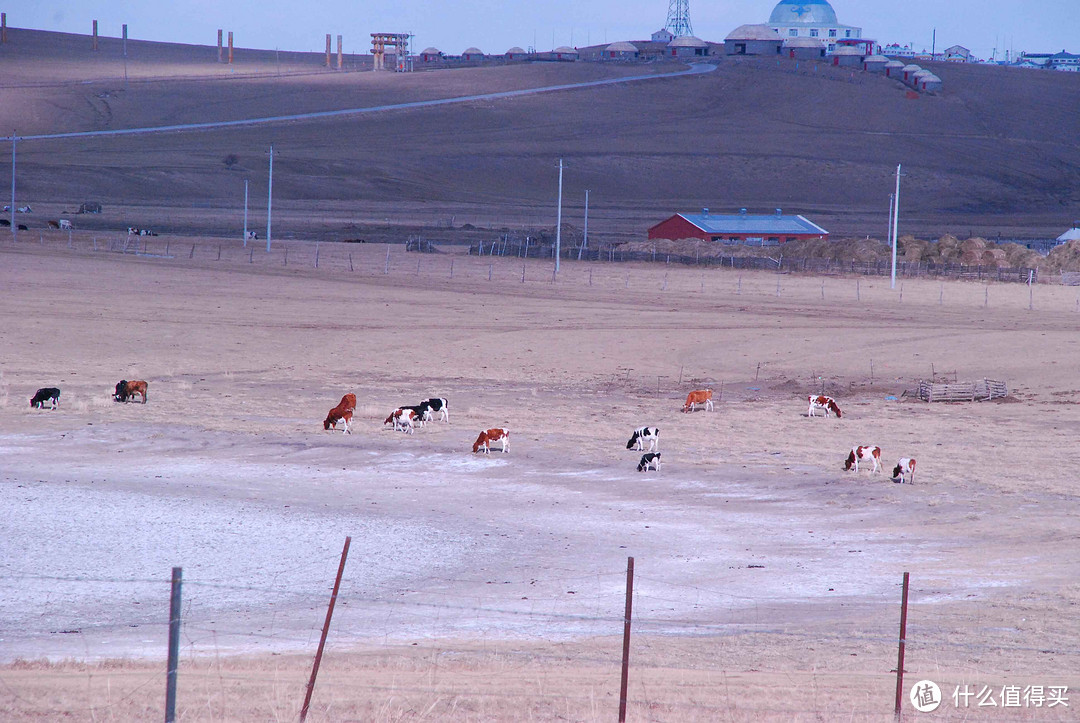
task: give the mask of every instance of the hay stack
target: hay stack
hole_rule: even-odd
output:
[[[1053,248],[1044,262],[1042,270],[1053,272],[1064,271],[1080,271],[1080,240],[1072,240]]]
[[[967,239],[959,243],[959,251],[958,262],[967,265],[977,265],[983,263],[984,253],[987,247],[987,243],[984,239],[975,237]]]
[[[898,254],[904,261],[908,262],[917,263],[932,255],[930,248],[931,245],[929,241],[917,239],[912,236],[908,235],[898,239]]]

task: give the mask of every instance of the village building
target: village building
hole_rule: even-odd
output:
[[[748,214],[744,208],[737,214],[710,214],[706,207],[699,214],[685,213],[676,214],[650,228],[648,232],[648,239],[697,239],[727,244],[737,244],[759,246],[771,246],[803,239],[823,239],[828,237],[828,231],[800,215],[784,215],[779,208],[772,214]]]
[[[780,38],[809,37],[822,39],[826,44],[826,49],[829,54],[835,51],[838,40],[861,38],[862,28],[839,23],[835,11],[827,0],[782,0],[774,7],[767,24]]]

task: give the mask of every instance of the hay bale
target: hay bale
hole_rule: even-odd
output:
[[[998,248],[989,248],[983,251],[981,265],[994,266],[999,268],[1009,266],[1006,252],[1002,249]]]
[[[1080,240],[1072,240],[1055,247],[1050,251],[1045,261],[1044,265],[1047,271],[1055,272],[1060,271],[1080,271]]]
[[[917,263],[932,255],[930,248],[931,245],[929,241],[917,239],[910,235],[898,238],[898,256],[902,256],[904,261]]]
[[[960,242],[959,247],[962,255],[970,255],[968,254],[980,255],[987,248],[987,244],[986,240],[978,237],[972,237]]]

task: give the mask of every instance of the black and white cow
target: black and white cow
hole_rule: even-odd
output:
[[[39,388],[30,402],[31,409],[35,407],[39,409],[44,408],[44,402],[51,402],[51,408],[55,409],[59,406],[60,388]]]
[[[439,414],[441,421],[448,422],[448,401],[444,398],[430,398],[422,402],[418,406],[424,409],[422,417],[425,421],[433,421],[435,414]]]
[[[649,442],[649,451],[653,452],[657,451],[659,443],[659,429],[651,427],[644,427],[634,430],[633,435],[627,443],[626,449],[630,450],[636,447],[637,451],[644,451],[644,442]]]
[[[637,468],[638,472],[643,472],[647,471],[651,468],[659,472],[661,467],[661,452],[656,452],[654,453],[647,453],[642,456]]]

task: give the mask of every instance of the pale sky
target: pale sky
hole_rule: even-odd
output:
[[[288,0],[25,0],[5,6],[9,26],[89,34],[93,18],[98,20],[100,35],[119,37],[123,23],[129,24],[129,38],[215,45],[217,28],[234,31],[236,46],[322,52],[326,33],[342,34],[345,53],[369,52],[371,32],[413,32],[415,51],[432,45],[449,54],[458,54],[471,45],[489,53],[502,53],[512,46],[549,50],[558,45],[580,46],[625,40],[645,39],[665,23],[669,0],[534,0],[530,2],[482,0],[351,2],[328,0],[301,3]],[[898,42],[929,50],[936,27],[938,50],[959,43],[981,57],[1003,57],[1005,52],[1080,52],[1080,0],[833,0],[839,23],[863,27],[863,34],[884,44]],[[690,17],[695,36],[719,42],[737,25],[767,21],[775,2],[767,0],[690,0]]]

